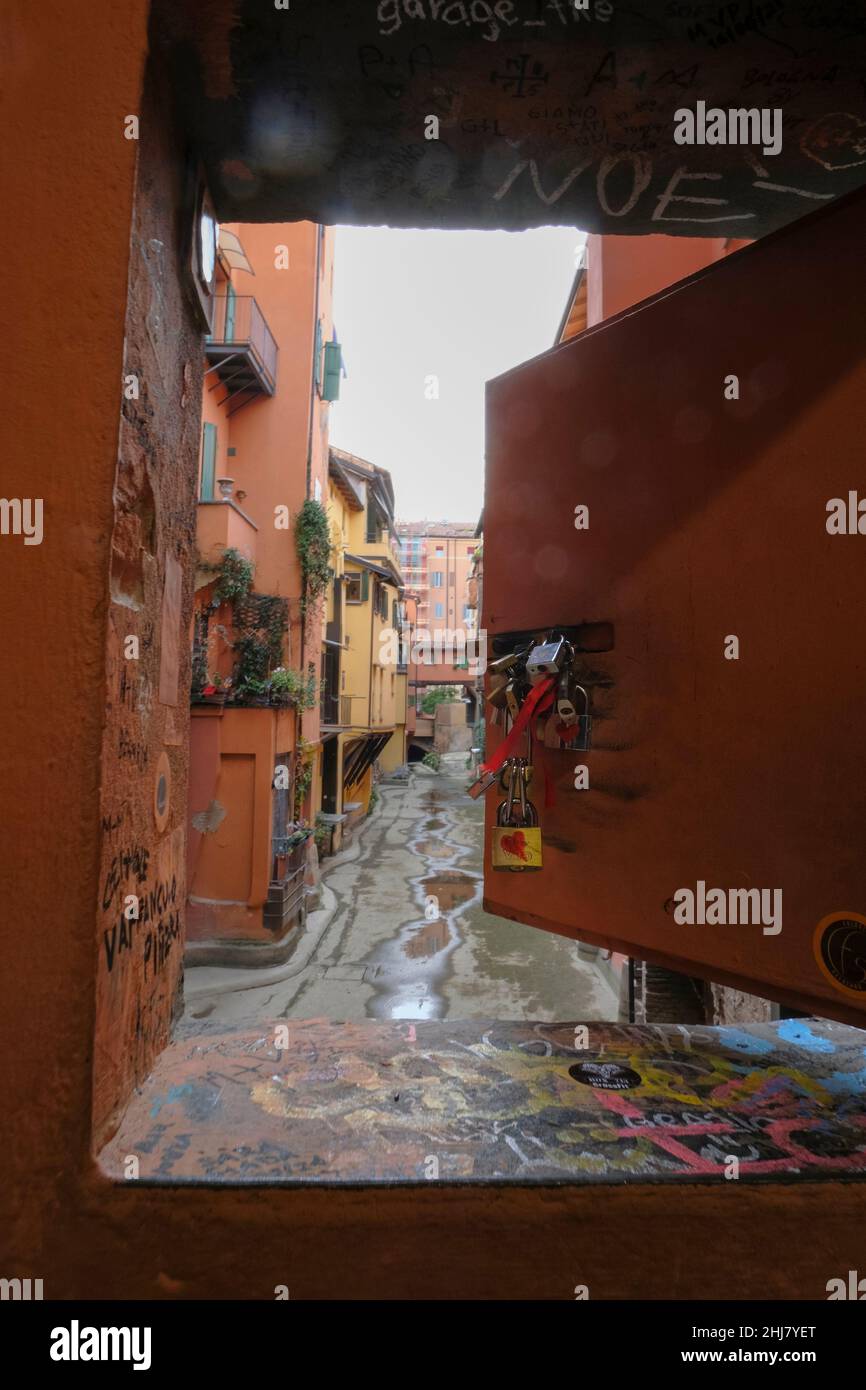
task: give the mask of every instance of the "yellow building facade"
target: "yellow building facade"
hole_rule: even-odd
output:
[[[322,743],[322,815],[334,825],[333,848],[337,847],[346,831],[371,808],[374,764],[386,773],[406,762],[406,721],[407,675],[402,662],[401,638],[403,630],[402,581],[394,519],[394,495],[389,473],[345,451],[330,448],[328,509],[331,522],[333,585],[328,596],[324,626],[320,720]]]

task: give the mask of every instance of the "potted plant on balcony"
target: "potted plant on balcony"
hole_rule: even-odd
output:
[[[272,672],[270,678],[270,695],[272,703],[278,705],[286,705],[297,704],[301,686],[301,680],[297,672],[283,667],[277,667]]]
[[[290,852],[306,844],[307,841],[314,832],[312,827],[302,820],[294,823],[289,826],[287,837],[287,847]]]
[[[317,699],[318,687],[314,667],[306,677],[299,671],[282,667],[276,667],[269,676],[271,703],[295,705],[301,711],[314,708]]]
[[[202,679],[194,684],[192,692],[192,699],[194,703],[224,705],[230,694],[232,685],[231,678],[224,678],[219,672],[212,675],[205,674]]]
[[[238,686],[236,692],[236,703],[246,706],[263,707],[269,705],[270,695],[269,680],[248,676]]]

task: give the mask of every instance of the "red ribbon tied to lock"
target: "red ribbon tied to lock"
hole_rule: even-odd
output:
[[[555,677],[549,676],[534,686],[522,705],[509,732],[500,744],[489,762],[485,762],[479,769],[479,776],[484,776],[497,771],[509,757],[513,756],[522,736],[530,725],[532,719],[546,712],[553,705]]]

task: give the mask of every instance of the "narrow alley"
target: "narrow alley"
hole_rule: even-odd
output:
[[[602,961],[579,943],[489,914],[482,907],[483,804],[466,796],[465,754],[447,756],[438,775],[413,766],[406,780],[379,783],[379,802],[349,849],[323,863],[321,909],[310,916],[290,960],[270,970],[200,966],[187,970],[182,1034],[269,1018],[324,1018],[341,1021],[494,1017],[501,1019],[550,1021],[565,1017],[604,1021],[619,1018],[619,1000]]]

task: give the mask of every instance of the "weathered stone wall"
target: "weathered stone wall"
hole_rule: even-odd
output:
[[[462,701],[451,703],[443,702],[436,706],[434,729],[434,749],[439,752],[468,751],[472,744],[472,728],[466,723],[466,706]]]
[[[97,908],[97,1001],[93,1123],[98,1141],[166,1041],[181,987],[189,706],[189,641],[195,536],[195,481],[203,375],[202,331],[181,286],[190,211],[184,208],[185,166],[170,121],[171,102],[162,77],[150,76],[142,102],[135,204],[131,236],[123,369],[124,384],[117,464],[108,615],[106,709],[102,749],[100,890]]]
[[[768,1022],[778,1015],[772,1001],[738,990],[713,983],[709,983],[706,990],[707,998],[707,1022],[715,1025],[759,1023]]]

